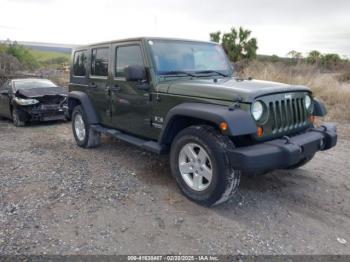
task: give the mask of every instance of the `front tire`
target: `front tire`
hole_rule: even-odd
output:
[[[86,117],[86,115],[82,107],[80,106],[76,106],[73,111],[72,116],[72,126],[73,132],[77,145],[84,148],[91,148],[99,146],[101,143],[101,134],[91,129]]]
[[[201,205],[208,206],[216,205],[226,201],[237,191],[240,181],[240,170],[233,170],[230,164],[227,154],[227,150],[234,147],[232,141],[227,137],[222,135],[215,128],[208,126],[191,126],[181,131],[175,138],[171,147],[170,158],[170,162],[172,173],[175,177],[179,187],[186,197]]]

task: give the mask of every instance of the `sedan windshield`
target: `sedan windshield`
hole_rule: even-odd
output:
[[[14,86],[16,90],[23,89],[42,88],[57,87],[54,83],[49,80],[45,79],[24,79],[22,80],[15,80],[14,82]]]
[[[231,76],[233,72],[232,68],[224,51],[220,45],[214,43],[192,42],[188,41],[166,40],[149,40],[148,43],[151,49],[152,56],[155,64],[157,73],[158,75],[185,76]]]

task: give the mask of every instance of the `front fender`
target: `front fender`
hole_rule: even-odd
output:
[[[213,123],[218,127],[222,122],[226,122],[228,125],[228,129],[222,133],[226,135],[231,136],[238,136],[251,134],[256,133],[257,129],[256,124],[249,112],[239,109],[239,108],[231,110],[226,106],[198,103],[183,103],[172,108],[168,113],[165,120],[163,129],[160,136],[160,143],[165,143],[167,135],[171,131],[173,122],[175,121],[177,117],[189,117],[194,119],[203,120],[207,122]]]
[[[79,91],[73,91],[69,93],[68,98],[68,109],[70,113],[71,114],[74,108],[77,104],[76,101],[78,101],[81,106],[82,106],[87,118],[88,123],[91,124],[98,124],[99,120],[91,101],[89,97],[86,93]]]
[[[314,99],[314,115],[317,116],[322,117],[326,115],[327,113],[326,107],[325,107],[324,103],[317,99]]]

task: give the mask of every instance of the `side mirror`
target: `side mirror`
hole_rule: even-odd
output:
[[[127,81],[139,81],[146,80],[146,70],[144,66],[134,65],[130,66],[127,66],[124,70],[125,77]]]

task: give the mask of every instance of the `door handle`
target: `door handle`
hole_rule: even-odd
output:
[[[90,87],[95,88],[98,86],[93,82],[90,84]]]

